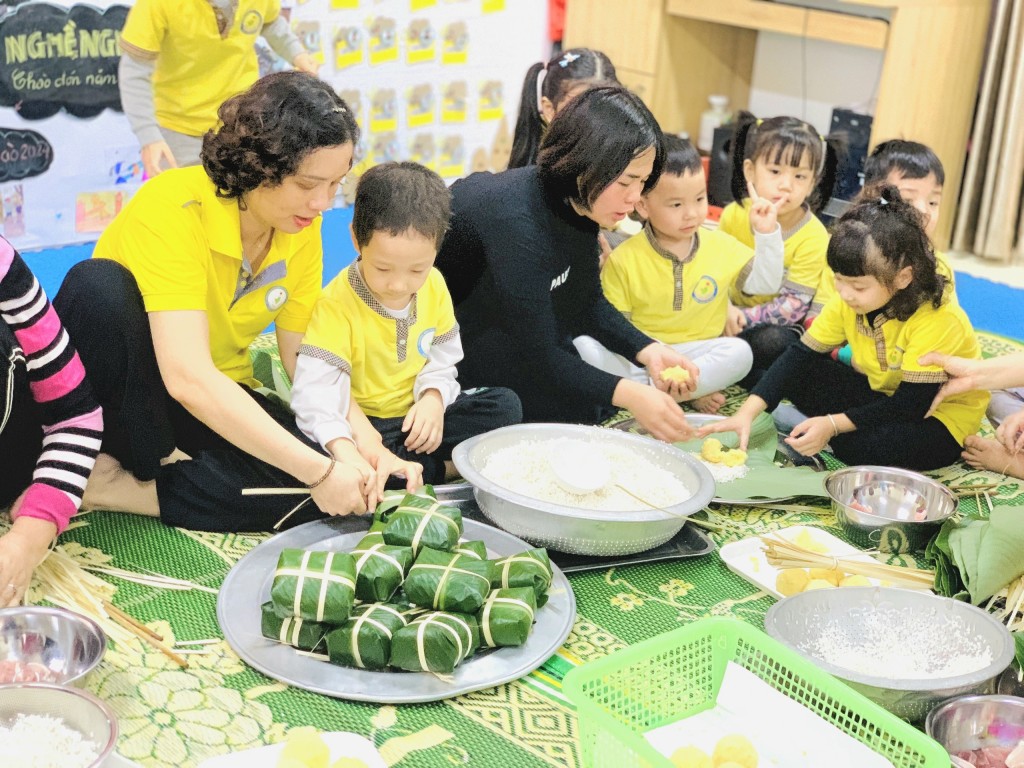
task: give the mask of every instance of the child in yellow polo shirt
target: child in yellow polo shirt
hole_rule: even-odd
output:
[[[884,186],[879,197],[854,206],[836,223],[828,249],[828,264],[836,276],[837,292],[798,344],[791,345],[754,388],[751,395],[735,415],[701,432],[736,431],[745,448],[753,419],[787,396],[806,417],[785,441],[802,455],[813,455],[830,444],[835,457],[851,465],[880,464],[929,471],[956,462],[966,437],[976,433],[988,402],[988,394],[977,390],[946,398],[929,417],[929,408],[947,376],[939,365],[922,365],[919,359],[930,350],[967,358],[979,358],[979,345],[965,312],[946,295],[945,279],[937,272],[935,256],[923,227],[922,216],[891,186]],[[852,368],[835,361],[826,353],[849,342],[852,352]]]
[[[782,279],[782,240],[776,217],[778,205],[757,199],[750,212],[751,225],[757,234],[757,252],[719,231],[701,229],[708,210],[706,182],[697,151],[688,140],[665,134],[666,161],[657,185],[640,199],[636,211],[646,222],[643,230],[613,249],[601,273],[602,288],[610,303],[627,317],[640,331],[672,347],[695,363],[701,374],[691,403],[700,411],[714,414],[726,400],[720,391],[748,375],[752,360],[750,346],[740,339],[723,336],[727,315],[729,290],[737,285],[748,292],[770,292],[778,289]],[[646,370],[613,353],[588,336],[574,340],[583,360],[608,372],[645,382],[649,379]]]
[[[497,387],[461,393],[455,369],[463,354],[452,301],[442,275],[432,266],[450,219],[450,194],[439,175],[418,164],[406,162],[374,166],[360,178],[354,205],[352,235],[359,258],[326,286],[316,304],[299,352],[291,403],[301,430],[342,461],[356,450],[380,473],[405,476],[407,489],[414,490],[420,482],[443,483],[453,447],[464,439],[521,421],[521,404],[513,391]],[[354,400],[368,419],[350,413],[349,405]]]

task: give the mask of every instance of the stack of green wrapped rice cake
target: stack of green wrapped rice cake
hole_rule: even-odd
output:
[[[371,528],[351,552],[329,552],[286,549],[280,555],[271,590],[271,601],[262,606],[262,630],[265,637],[325,657],[334,663],[369,670],[395,669],[447,675],[479,649],[523,645],[530,634],[536,610],[546,603],[553,572],[545,549],[534,549],[490,561],[483,541],[462,541],[463,526],[459,510],[439,503],[428,486],[415,494],[388,492],[376,510]]]

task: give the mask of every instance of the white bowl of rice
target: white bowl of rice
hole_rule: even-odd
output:
[[[660,546],[677,535],[689,515],[704,508],[715,495],[715,483],[708,469],[696,458],[673,446],[651,438],[599,427],[561,424],[521,424],[495,430],[459,443],[452,455],[459,474],[473,485],[475,498],[483,514],[499,527],[536,545],[573,554],[616,556],[632,554]],[[590,459],[595,471],[610,473],[600,490],[583,494],[568,492],[551,467],[568,452],[580,456],[583,462],[596,453],[599,460]]]
[[[4,768],[100,768],[114,750],[118,733],[117,720],[109,706],[88,692],[72,687],[33,683],[0,686],[0,761]]]

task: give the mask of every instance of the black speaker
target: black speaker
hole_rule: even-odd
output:
[[[837,170],[837,176],[831,197],[850,202],[859,193],[863,186],[864,179],[863,172],[868,151],[873,117],[846,109],[835,108],[832,113],[831,122],[831,133],[845,135],[847,146],[846,155],[841,161]]]
[[[710,156],[708,187],[708,200],[711,205],[723,207],[734,200],[731,190],[732,164],[732,137],[734,129],[734,125],[728,124],[715,129]]]

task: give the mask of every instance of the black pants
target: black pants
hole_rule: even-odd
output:
[[[465,338],[466,356],[458,366],[459,380],[464,388],[481,387],[501,387],[513,390],[521,401],[523,422],[541,422],[597,424],[615,414],[617,409],[609,404],[597,404],[583,397],[568,384],[553,380],[549,371],[541,370],[534,362],[535,356],[521,353],[522,340],[513,338],[500,329],[491,328],[470,340]],[[566,336],[562,345],[566,353],[580,357],[570,338]]]
[[[233,532],[268,530],[302,498],[291,496],[241,496],[241,488],[298,485],[292,476],[240,450],[197,419],[169,395],[158,370],[147,314],[135,279],[127,269],[107,259],[91,259],[73,266],[53,302],[83,361],[96,396],[104,410],[104,431],[102,449],[140,480],[156,480],[161,518],[166,524],[198,530]],[[242,387],[277,423],[306,445],[323,452],[298,429],[292,413],[283,405]],[[294,525],[322,516],[316,506],[309,502],[287,522]],[[186,452],[192,459],[161,466],[160,461],[176,448]]]
[[[800,338],[804,328],[794,325],[775,325],[763,324],[745,328],[737,337],[750,344],[753,355],[752,368],[745,378],[740,381],[739,385],[747,389],[753,388],[768,369],[779,358],[789,345]]]
[[[417,454],[406,449],[404,442],[407,436],[401,429],[405,417],[385,418],[369,417],[370,422],[383,438],[384,446],[403,459],[423,464],[423,482],[432,484],[443,483],[445,478],[445,461],[450,460],[453,449],[458,443],[482,433],[522,422],[522,410],[519,399],[513,391],[505,388],[485,388],[462,393],[445,411],[442,442],[434,452],[429,454]]]
[[[41,415],[30,390],[24,355],[13,333],[6,323],[0,320],[0,509],[9,506],[31,483],[34,469],[41,453],[43,436]]]
[[[955,463],[959,458],[962,447],[952,436],[945,425],[934,416],[920,421],[895,423],[841,434],[830,441],[835,456],[849,465],[878,465],[899,467],[920,471],[932,470]],[[825,355],[815,356],[813,372],[806,386],[794,388],[788,397],[798,409],[808,417],[839,413],[853,407],[870,403],[888,397],[871,389],[865,376]]]

